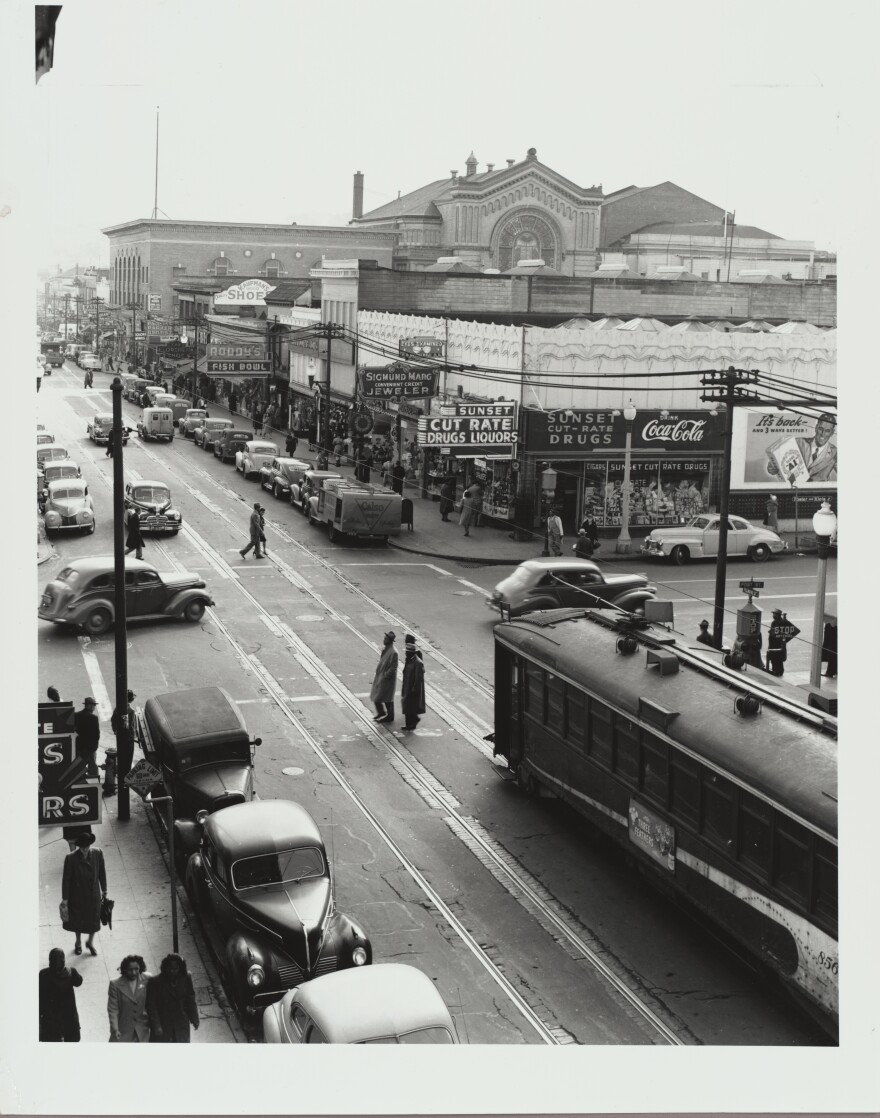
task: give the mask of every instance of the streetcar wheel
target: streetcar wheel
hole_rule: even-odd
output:
[[[521,767],[518,772],[517,777],[520,786],[526,794],[532,797],[538,797],[540,794],[540,784],[532,773],[527,772]]]
[[[764,562],[769,559],[771,554],[769,546],[763,543],[758,543],[752,550],[750,556],[754,562]]]
[[[195,623],[201,620],[205,612],[205,604],[201,601],[192,601],[185,607],[184,614],[185,619],[190,622]]]
[[[106,632],[109,628],[112,622],[112,618],[110,614],[106,609],[100,608],[94,610],[87,616],[83,627],[88,634],[94,636],[99,636]]]
[[[685,565],[688,561],[690,557],[689,549],[683,545],[679,545],[672,549],[671,556],[672,562],[679,566]]]

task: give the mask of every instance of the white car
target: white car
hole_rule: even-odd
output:
[[[44,522],[47,533],[60,530],[77,530],[93,534],[95,527],[95,520],[92,502],[86,483],[80,479],[65,478],[48,483],[44,512]]]
[[[80,367],[85,370],[99,371],[103,368],[100,358],[96,355],[92,353],[85,353],[80,356],[79,363]]]
[[[268,466],[279,454],[278,448],[274,443],[258,440],[252,440],[247,442],[243,448],[235,453],[235,468],[248,478],[258,474],[263,466]]]
[[[207,418],[207,411],[203,409],[191,408],[193,409],[187,409],[183,416],[178,423],[179,432],[182,432],[185,438],[189,438],[193,437],[195,430],[203,425],[203,421]]]
[[[720,532],[720,517],[716,514],[701,514],[693,518],[687,525],[655,528],[645,539],[639,552],[646,557],[668,558],[678,565],[682,565],[691,559],[717,558]],[[766,528],[754,526],[742,517],[728,515],[727,556],[746,556],[756,562],[766,561],[771,555],[785,553],[788,545],[774,532]]]

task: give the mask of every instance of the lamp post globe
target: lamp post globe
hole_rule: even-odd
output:
[[[837,519],[828,501],[824,501],[818,511],[813,515],[812,523],[817,542],[818,558],[817,588],[815,601],[812,639],[810,684],[817,688],[821,686],[821,671],[823,634],[825,607],[827,562],[829,545],[836,531]]]
[[[632,432],[633,424],[637,415],[637,410],[631,399],[623,410],[626,434],[624,470],[624,479],[622,489],[621,518],[621,528],[616,545],[616,552],[624,554],[631,553],[631,540],[629,530],[630,502],[630,477]]]

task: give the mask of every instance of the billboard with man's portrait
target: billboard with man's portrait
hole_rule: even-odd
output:
[[[735,413],[731,481],[731,488],[779,488],[783,485],[809,489],[835,489],[837,485],[837,416],[833,411],[807,415],[795,412],[755,410],[737,407]]]

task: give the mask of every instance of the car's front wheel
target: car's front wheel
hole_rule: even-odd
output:
[[[184,616],[187,621],[195,623],[201,620],[205,612],[205,602],[195,600],[188,603],[184,610]]]
[[[104,608],[96,608],[86,617],[83,627],[88,634],[92,636],[98,636],[103,634],[109,629],[112,622],[112,618],[110,612]]]
[[[759,543],[754,546],[750,553],[750,558],[755,562],[764,562],[770,558],[771,552],[769,546],[764,543]]]
[[[672,549],[670,556],[672,562],[679,566],[685,565],[690,560],[690,553],[688,548],[683,545],[678,545]]]
[[[276,499],[281,499],[283,495],[283,489],[279,485],[275,484],[273,488],[273,494]]]

